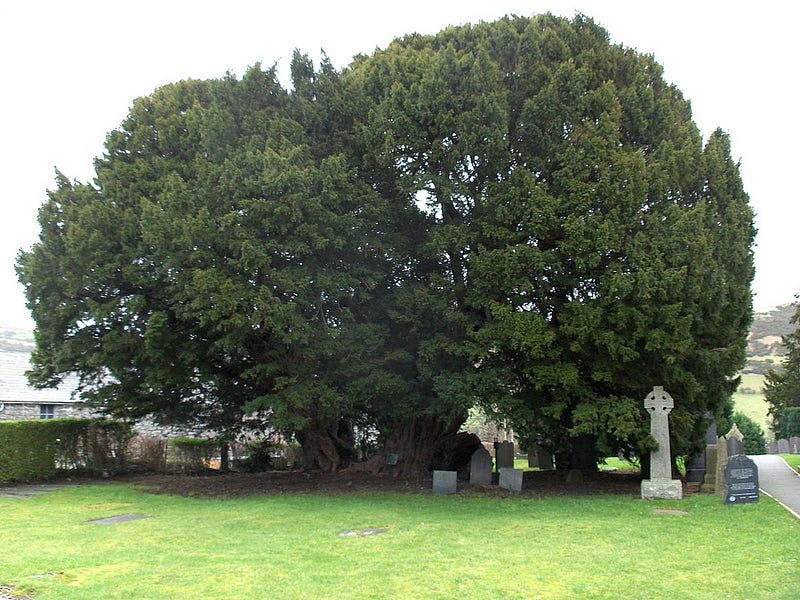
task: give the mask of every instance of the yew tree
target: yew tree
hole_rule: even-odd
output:
[[[95,404],[115,414],[206,424],[230,439],[249,415],[300,440],[310,467],[334,470],[354,460],[356,434],[372,433],[385,450],[401,455],[396,472],[416,473],[457,461],[460,426],[475,403],[507,419],[524,439],[556,452],[560,467],[593,468],[599,456],[621,450],[642,455],[653,447],[641,401],[654,385],[663,385],[677,401],[671,419],[675,455],[691,455],[700,445],[708,417],[723,419],[742,363],[751,311],[753,219],[726,133],[715,131],[705,143],[679,90],[666,82],[655,59],[610,42],[606,31],[586,17],[539,16],[450,28],[432,36],[408,35],[338,71],[324,57],[319,70],[300,52],[291,61],[292,90],[282,88],[273,70],[254,67],[241,78],[172,83],[135,102],[126,121],[109,135],[93,184],[73,183],[61,174],[40,213],[41,241],[19,256],[18,268],[37,327],[32,381],[49,386],[69,371],[80,374],[83,391]]]
[[[652,447],[641,402],[653,385],[665,385],[678,401],[672,417],[675,454],[692,454],[698,444],[708,416],[723,417],[742,362],[751,310],[753,219],[725,133],[715,132],[705,146],[681,91],[665,82],[655,59],[609,43],[608,33],[588,18],[563,19],[545,15],[448,29],[434,36],[409,36],[354,64],[353,86],[369,98],[360,137],[366,150],[362,174],[378,189],[392,192],[396,201],[423,207],[429,217],[425,247],[438,257],[438,268],[427,274],[427,290],[439,300],[434,315],[439,329],[426,346],[430,356],[447,357],[433,367],[432,401],[425,410],[444,419],[462,416],[470,398],[510,420],[519,434],[558,453],[560,465],[593,469],[599,456],[622,449],[643,454]]]

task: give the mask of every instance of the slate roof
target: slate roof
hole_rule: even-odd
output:
[[[0,403],[67,404],[71,404],[81,401],[77,396],[71,393],[77,388],[78,380],[77,376],[68,376],[57,389],[38,389],[29,387],[25,372],[31,368],[30,361],[30,353],[26,352],[8,351],[0,350]]]

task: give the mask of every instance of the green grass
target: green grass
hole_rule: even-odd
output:
[[[786,454],[779,455],[794,469],[800,473],[800,455]]]
[[[435,598],[694,598],[790,599],[800,590],[800,524],[769,498],[752,505],[727,506],[716,496],[692,496],[680,502],[648,502],[625,496],[566,497],[542,499],[472,495],[443,496],[382,494],[327,497],[304,495],[228,500],[211,500],[149,495],[127,485],[74,487],[24,500],[0,499],[0,538],[4,547],[0,563],[0,585],[12,585],[42,600],[157,598],[195,599],[320,598],[374,599]],[[85,521],[127,513],[148,514],[153,518],[111,526],[90,525]],[[383,535],[342,537],[336,534],[364,528],[388,528]],[[690,513],[685,516],[656,515],[654,507],[678,508]]]
[[[738,391],[733,394],[733,398],[735,410],[742,412],[762,427],[767,438],[773,438],[770,426],[770,422],[767,415],[768,406],[763,392],[764,376],[756,374],[743,374],[741,383]],[[756,393],[745,393],[740,390],[747,389],[754,391]]]

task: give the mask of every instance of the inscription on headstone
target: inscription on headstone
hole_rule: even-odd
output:
[[[651,435],[658,444],[658,449],[651,453],[650,462],[650,479],[641,481],[641,498],[646,499],[664,498],[669,499],[681,499],[683,494],[682,487],[682,481],[671,479],[671,460],[669,434],[668,416],[674,406],[674,399],[660,386],[655,386],[652,392],[644,399],[644,407],[651,416]]]
[[[470,484],[477,485],[490,485],[492,481],[492,471],[493,463],[491,455],[484,447],[479,447],[473,454],[470,461]]]
[[[433,494],[455,494],[457,490],[457,472],[453,471],[433,470]]]
[[[757,465],[748,457],[740,454],[729,458],[725,472],[727,481],[726,485],[725,504],[738,504],[753,503],[759,501],[759,494],[758,471]]]
[[[507,441],[505,441],[498,444],[497,447],[496,459],[498,471],[503,468],[514,468],[514,443]]]
[[[523,471],[519,469],[509,468],[501,468],[499,472],[499,486],[509,490],[518,492],[522,490],[523,475]]]

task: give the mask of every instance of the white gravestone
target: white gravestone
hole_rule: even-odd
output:
[[[651,453],[650,472],[650,479],[641,481],[641,498],[646,499],[682,499],[682,481],[672,479],[668,416],[674,406],[674,399],[660,386],[655,386],[653,390],[644,400],[644,406],[651,418],[651,435],[658,444],[658,449]]]

